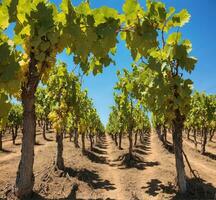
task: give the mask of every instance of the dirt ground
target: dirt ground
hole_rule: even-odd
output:
[[[51,199],[74,199],[85,200],[89,199],[96,200],[102,199],[111,200],[142,200],[187,199],[207,199],[205,194],[211,191],[216,192],[216,160],[211,156],[216,154],[216,138],[208,145],[207,150],[210,153],[205,156],[200,155],[198,151],[194,149],[192,141],[184,139],[184,150],[186,153],[193,169],[197,171],[202,180],[200,183],[204,189],[197,188],[197,191],[189,197],[179,195],[176,191],[175,182],[175,164],[174,155],[165,149],[155,132],[148,135],[146,135],[144,144],[139,143],[134,149],[134,153],[143,159],[131,168],[126,167],[122,163],[119,157],[127,153],[128,143],[127,136],[123,140],[123,150],[119,150],[115,145],[110,136],[106,135],[97,143],[92,151],[88,150],[85,156],[83,156],[80,148],[75,148],[73,143],[69,142],[69,138],[65,138],[64,143],[64,158],[66,169],[63,173],[53,171],[53,162],[56,148],[55,139],[55,132],[48,133],[47,137],[53,141],[46,141],[42,139],[41,132],[38,132],[37,139],[38,143],[35,147],[35,162],[34,166],[35,180],[34,194],[32,199],[46,200]],[[0,199],[5,199],[4,193],[6,188],[11,186],[15,182],[16,172],[20,156],[20,137],[17,141],[17,145],[12,145],[10,138],[6,138],[3,144],[5,151],[0,153]],[[185,165],[188,178],[192,177],[187,166]],[[87,140],[87,145],[89,148],[89,143]],[[170,141],[171,136],[167,137]],[[190,179],[190,182],[194,179]],[[76,188],[77,183],[78,189]]]

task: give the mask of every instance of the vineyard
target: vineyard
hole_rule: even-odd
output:
[[[92,7],[90,0],[82,1],[76,6],[69,0],[61,0],[59,4],[48,0],[0,0],[0,172],[0,199],[33,199],[37,200],[66,199],[105,199],[110,200],[181,199],[216,199],[216,94],[201,91],[194,87],[191,75],[195,69],[199,59],[192,56],[192,42],[185,38],[182,30],[186,30],[191,18],[189,11],[183,8],[179,11],[173,7],[167,7],[162,1],[152,0],[141,1],[135,0],[125,0],[121,6],[121,10],[106,6]],[[84,83],[85,76],[105,74],[105,69],[115,66],[119,46],[122,42],[130,53],[132,62],[122,70],[114,69],[117,77],[113,92],[107,124],[103,121],[95,103]],[[59,58],[61,54],[73,61],[73,66]]]

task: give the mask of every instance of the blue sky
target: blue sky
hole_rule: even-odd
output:
[[[190,13],[192,15],[191,20],[181,31],[183,33],[183,37],[191,40],[193,47],[192,55],[198,58],[198,62],[195,69],[189,77],[194,81],[194,89],[201,91],[205,91],[208,93],[216,93],[216,66],[215,62],[216,54],[216,14],[215,10],[216,6],[216,0],[162,0],[168,6],[174,6],[178,12],[182,9],[187,9]],[[102,122],[106,124],[110,111],[110,107],[113,103],[113,88],[117,80],[116,71],[125,68],[130,68],[132,60],[129,52],[125,46],[124,42],[120,41],[115,58],[116,66],[112,65],[104,69],[103,73],[96,76],[91,75],[83,78],[84,82],[83,87],[88,89],[90,97],[94,100],[94,104],[101,117]],[[90,0],[91,6],[95,8],[102,6],[107,6],[116,8],[120,13],[124,0]],[[68,56],[64,53],[58,56],[58,58],[67,63],[70,68],[74,67],[72,56]],[[73,4],[75,5],[79,4],[82,0],[73,0]],[[52,2],[59,4],[62,0],[52,0]],[[139,0],[144,4],[146,0]],[[12,34],[10,31],[9,35]]]
[[[189,77],[194,81],[194,89],[201,91],[205,91],[208,93],[216,93],[216,66],[215,62],[216,54],[216,14],[215,10],[216,6],[216,0],[162,0],[168,6],[174,6],[178,12],[179,11],[184,8],[188,10],[192,16],[190,22],[182,29],[183,37],[191,40],[193,47],[192,55],[198,58],[198,62],[195,69]],[[106,124],[110,111],[110,107],[113,103],[113,88],[117,80],[116,71],[125,68],[130,68],[132,61],[130,54],[125,46],[124,42],[120,42],[118,45],[118,49],[115,58],[116,66],[110,66],[104,69],[103,73],[96,76],[90,75],[88,77],[84,77],[84,87],[88,88],[90,98],[92,98],[103,123]],[[120,13],[124,0],[90,0],[91,6],[96,7],[104,6],[104,5],[118,9]],[[67,62],[69,66],[73,66],[72,57],[68,57],[64,55],[59,56],[63,61]],[[74,0],[73,3],[78,4],[81,0]],[[146,2],[143,0],[139,2]],[[58,3],[60,1],[53,1]]]

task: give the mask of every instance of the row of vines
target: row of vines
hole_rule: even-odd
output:
[[[62,0],[60,6],[45,0],[2,0],[0,6],[0,131],[10,128],[13,133],[14,143],[18,127],[22,125],[22,144],[21,157],[17,173],[14,193],[21,198],[31,194],[34,186],[34,176],[33,172],[34,158],[34,148],[37,122],[43,127],[44,137],[47,126],[51,125],[56,131],[57,151],[55,164],[58,169],[64,169],[64,161],[62,156],[63,148],[63,133],[73,133],[76,139],[81,134],[83,153],[85,149],[85,136],[86,132],[92,139],[92,134],[104,131],[101,123],[93,104],[86,91],[81,89],[79,78],[72,72],[68,72],[67,66],[60,62],[56,64],[56,58],[59,53],[65,52],[72,57],[74,63],[86,74],[92,73],[95,75],[114,62],[118,40],[123,40],[130,51],[133,59],[132,71],[125,70],[124,74],[118,73],[119,81],[116,86],[115,99],[115,105],[112,109],[107,130],[115,136],[119,135],[119,148],[121,148],[121,134],[128,133],[130,143],[129,150],[129,159],[131,159],[133,146],[132,133],[143,134],[150,131],[150,124],[147,110],[153,113],[153,115],[162,117],[166,125],[172,127],[174,150],[176,162],[177,182],[180,192],[185,193],[187,188],[182,149],[182,133],[186,122],[188,127],[192,126],[189,111],[192,88],[192,80],[183,78],[183,73],[192,73],[197,60],[190,55],[192,48],[191,42],[183,37],[179,29],[190,21],[190,14],[184,9],[177,13],[173,7],[167,8],[162,2],[146,0],[145,10],[137,0],[126,0],[122,7],[122,14],[110,7],[91,8],[88,0],[75,7],[70,0]],[[10,102],[13,97],[21,102],[21,106],[13,106]],[[13,29],[14,36],[9,38],[7,29]],[[195,126],[200,130],[207,127]],[[17,118],[16,123],[9,118]]]

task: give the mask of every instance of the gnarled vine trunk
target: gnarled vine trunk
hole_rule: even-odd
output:
[[[83,132],[81,133],[82,145],[82,153],[85,153],[85,132]]]
[[[79,148],[79,144],[78,140],[79,138],[78,129],[76,128],[74,132],[74,144],[76,148]]]
[[[175,117],[176,117],[173,121],[173,141],[175,158],[177,177],[177,184],[181,193],[185,193],[187,190],[186,183],[186,179],[183,156],[182,147],[182,138],[183,122],[184,122],[179,110],[176,110],[175,113]]]
[[[215,129],[212,128],[210,131],[210,135],[209,140],[211,143],[214,136],[215,130]]]
[[[188,129],[186,130],[187,132],[187,138],[189,141],[190,137],[190,130],[192,129]]]
[[[15,125],[15,129],[13,137],[13,144],[17,143],[16,142],[16,140],[18,133],[18,129],[19,129],[18,125]]]
[[[0,150],[4,149],[3,148],[2,141],[2,131],[0,131]]]
[[[23,134],[22,143],[21,158],[17,174],[16,183],[16,195],[19,197],[28,196],[31,194],[34,184],[33,166],[34,160],[34,152],[35,136],[36,130],[35,117],[34,96],[28,96],[23,94],[23,99],[22,101],[24,110],[23,117]]]
[[[156,132],[158,135],[160,139],[161,137],[161,125],[156,125]]]
[[[73,133],[71,129],[69,132],[69,141],[72,142]]]
[[[30,55],[31,58],[29,68],[28,77],[28,81],[22,85],[22,93],[21,93],[23,109],[23,134],[21,152],[21,157],[17,173],[15,188],[15,194],[20,198],[24,198],[28,197],[32,194],[32,190],[34,185],[34,176],[33,172],[34,154],[34,148],[36,131],[36,127],[35,104],[35,94],[39,81],[39,76],[36,65],[37,64],[33,54]]]
[[[197,131],[194,127],[193,131],[194,143],[196,150],[197,148],[197,141],[196,134],[197,136]]]
[[[46,133],[46,123],[44,121],[43,125],[43,129],[42,133],[44,141],[45,140],[47,140]]]
[[[204,155],[206,151],[207,137],[207,128],[204,128],[202,131],[203,135],[202,133],[203,137],[201,149],[201,154]]]
[[[49,120],[47,118],[45,121],[46,127],[46,131],[49,131]]]
[[[114,138],[116,147],[117,145],[118,147],[117,135],[119,134],[115,133]]]
[[[138,145],[137,144],[138,132],[136,132],[135,135],[134,142],[134,146]]]
[[[122,149],[122,145],[121,147],[122,141],[122,132],[120,132],[119,135],[119,144],[118,144],[120,151]]]
[[[128,135],[129,141],[129,155],[131,155],[132,157],[133,145],[133,140],[132,135],[132,131],[129,131],[129,137]]]
[[[94,137],[90,132],[89,134],[90,141],[90,145],[91,151],[93,148],[94,141]]]
[[[64,166],[63,151],[63,133],[62,131],[58,133],[57,132],[56,137],[57,148],[56,151],[55,166],[55,168],[60,170],[64,170]]]
[[[167,129],[165,125],[163,125],[163,137],[162,138],[164,143],[167,143]]]

